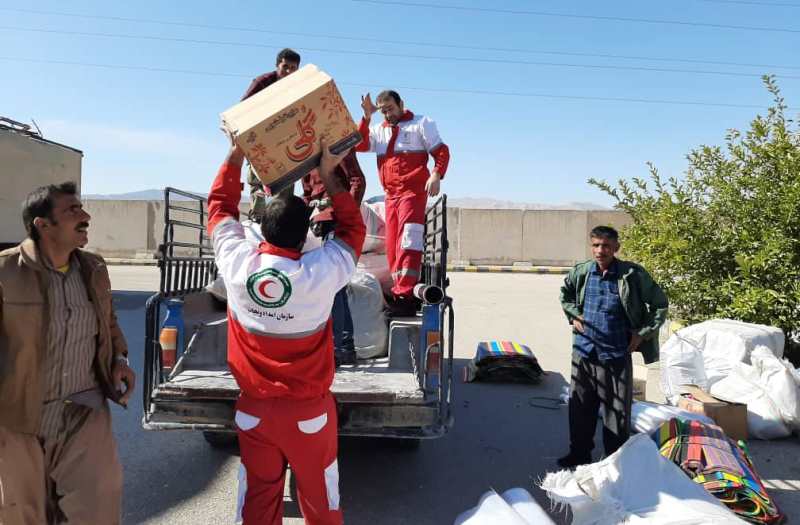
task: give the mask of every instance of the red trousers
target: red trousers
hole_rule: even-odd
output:
[[[237,403],[236,422],[239,439],[242,465],[245,472],[244,480],[240,480],[239,506],[244,525],[278,525],[282,524],[284,487],[287,464],[291,466],[292,474],[295,478],[300,509],[307,524],[341,525],[342,514],[339,503],[337,448],[337,416],[335,402],[330,392],[322,397],[308,400],[295,400],[282,398],[268,399],[255,399],[242,396]]]
[[[420,279],[421,264],[424,247],[424,228],[427,193],[406,197],[387,197],[385,201],[386,248],[387,259],[394,283],[392,293],[397,297],[411,298],[414,287]]]

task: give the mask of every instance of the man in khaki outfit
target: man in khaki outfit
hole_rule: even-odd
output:
[[[39,188],[27,197],[22,214],[29,237],[16,247],[0,252],[0,525],[83,524],[120,524],[122,474],[112,430],[107,398],[125,406],[134,388],[135,375],[128,365],[126,344],[114,314],[108,271],[102,258],[79,249],[86,245],[90,216],[83,209],[73,182]]]

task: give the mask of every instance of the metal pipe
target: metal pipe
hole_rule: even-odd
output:
[[[428,304],[436,304],[441,303],[444,298],[444,292],[439,286],[420,283],[415,286],[413,292],[415,297]]]

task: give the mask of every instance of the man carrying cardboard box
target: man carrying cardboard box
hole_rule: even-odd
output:
[[[658,360],[658,329],[666,319],[668,304],[666,296],[644,268],[636,264],[617,259],[616,254],[620,247],[617,230],[607,226],[596,226],[590,233],[592,259],[578,264],[567,275],[561,288],[560,302],[573,330],[572,365],[569,407],[570,452],[558,460],[559,467],[570,468],[590,462],[599,408],[604,407],[603,443],[606,455],[610,455],[625,443],[630,433],[633,378],[631,352],[641,351],[647,364]]]
[[[298,70],[301,60],[300,54],[288,47],[279,52],[276,58],[276,71],[269,72],[254,78],[244,94],[241,100],[245,100]],[[252,167],[249,167],[247,181],[250,188],[251,202],[251,218],[257,221],[263,213],[267,192]],[[293,194],[293,185],[282,190],[289,194]]]
[[[331,313],[334,297],[351,278],[364,241],[365,229],[359,208],[333,172],[346,153],[331,155],[328,144],[322,141],[319,173],[337,218],[333,236],[325,241],[321,248],[300,254],[308,231],[310,210],[301,198],[291,195],[280,195],[266,203],[261,228],[265,241],[258,245],[247,242],[237,208],[241,194],[241,168],[245,156],[239,147],[234,145],[222,165],[209,194],[209,232],[213,242],[216,263],[228,290],[228,364],[241,390],[235,417],[245,477],[242,515],[245,525],[281,524],[286,465],[290,464],[296,481],[300,507],[307,524],[342,524],[339,500],[337,450],[337,411],[330,389],[334,374]]]
[[[448,146],[442,142],[435,122],[428,117],[415,114],[404,108],[404,103],[396,91],[388,90],[380,93],[376,99],[378,107],[372,103],[369,93],[361,97],[364,115],[359,128],[363,141],[355,148],[358,152],[376,151],[380,179],[386,194],[386,252],[393,280],[391,313],[397,316],[414,315],[419,302],[413,297],[413,289],[419,280],[424,242],[424,224],[427,196],[438,196],[441,180],[446,172],[450,158]],[[384,122],[370,127],[371,117],[379,108],[384,117]],[[433,170],[429,172],[427,165],[430,155],[434,160]]]

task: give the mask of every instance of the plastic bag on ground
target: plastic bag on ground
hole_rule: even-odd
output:
[[[767,347],[778,359],[783,356],[785,339],[782,331],[778,328],[726,319],[716,319],[683,328],[674,334],[663,346],[660,353],[662,376],[662,387],[665,395],[670,402],[676,404],[681,385],[693,384],[707,391],[713,384],[727,376],[735,364],[741,362],[750,364],[750,355],[754,349],[760,346]]]
[[[388,352],[388,330],[386,318],[383,310],[384,306],[383,293],[379,283],[375,277],[361,271],[356,271],[347,288],[348,301],[353,322],[355,350],[359,359],[365,359],[386,356]]]
[[[512,488],[500,495],[493,489],[483,494],[477,506],[459,515],[453,525],[556,525],[553,521],[535,500],[528,491],[522,488]]]
[[[623,523],[631,524],[668,525],[740,525],[745,523],[724,506],[674,464],[661,456],[650,435],[640,434],[631,438],[615,453],[600,462],[577,467],[574,472],[566,470],[548,474],[540,485],[554,504],[563,506],[570,505],[573,515],[572,525],[611,525]]]
[[[659,428],[665,422],[673,418],[680,418],[686,420],[696,420],[708,424],[716,424],[711,418],[706,415],[694,413],[672,406],[640,401],[635,401],[632,406],[631,426],[634,431],[640,433],[650,433]]]
[[[761,348],[754,351],[751,357],[753,364],[737,363],[727,377],[712,385],[709,393],[715,397],[725,401],[745,403],[747,407],[748,432],[753,437],[759,439],[779,439],[791,434],[792,429],[800,431],[800,399],[798,395],[798,387],[791,372],[781,360],[777,358],[766,348]]]
[[[380,284],[384,294],[390,295],[393,283],[387,259],[385,254],[369,253],[363,253],[359,259],[357,266],[357,271],[369,274],[376,278]]]
[[[367,202],[362,202],[360,208],[363,220],[366,227],[366,234],[362,250],[365,253],[385,253],[385,205],[383,201],[371,203]]]

